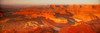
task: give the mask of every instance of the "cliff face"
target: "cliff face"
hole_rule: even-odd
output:
[[[10,33],[8,32],[12,33],[16,32],[17,33],[25,33],[26,30],[26,33],[31,33],[29,32],[34,33],[42,33],[40,32],[45,33],[53,33],[57,31],[62,32],[70,31],[71,32],[73,30],[73,33],[75,32],[77,33],[79,31],[81,32],[80,33],[85,32],[85,33],[90,32],[92,33],[99,32],[98,28],[99,30],[100,28],[99,26],[100,22],[99,24],[100,20],[99,22],[100,18],[100,5],[50,5],[46,6],[42,6],[36,7],[32,6],[34,7],[19,8],[15,9],[17,8],[4,8],[0,9],[0,19],[1,17],[0,24],[0,32],[3,33]],[[68,29],[70,30],[65,30],[65,28]],[[75,30],[72,29],[74,29],[74,28],[75,26]],[[81,31],[81,30],[83,30],[85,31]],[[79,29],[80,29],[81,29],[80,31]],[[94,26],[96,27],[93,27]],[[84,29],[87,29],[85,30]]]

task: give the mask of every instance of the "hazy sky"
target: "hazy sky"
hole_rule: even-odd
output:
[[[2,2],[0,4],[7,5],[43,5],[56,4],[100,4],[100,0],[0,0]]]

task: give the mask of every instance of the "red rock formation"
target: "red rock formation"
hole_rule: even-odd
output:
[[[96,33],[90,28],[92,27],[88,27],[90,26],[84,24],[80,24],[80,25],[68,27],[64,27],[59,30],[59,33]]]

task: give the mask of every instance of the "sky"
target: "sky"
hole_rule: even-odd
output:
[[[100,4],[100,0],[0,0],[0,4],[5,5],[44,5],[57,4],[64,4],[62,5],[69,4]]]

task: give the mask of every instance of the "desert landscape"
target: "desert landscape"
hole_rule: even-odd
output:
[[[47,5],[45,6],[37,6],[23,7],[19,8],[21,7],[7,7],[5,6],[0,9],[0,33],[100,33],[100,5]]]

